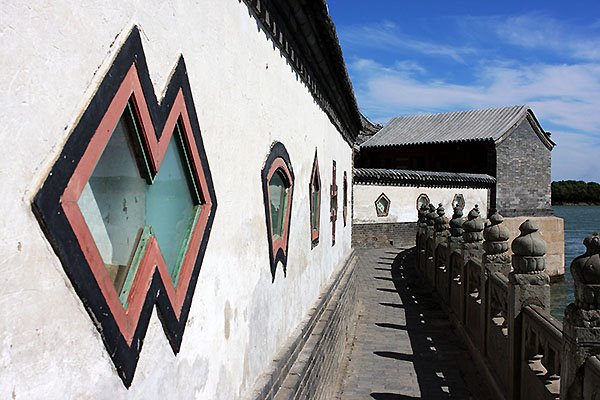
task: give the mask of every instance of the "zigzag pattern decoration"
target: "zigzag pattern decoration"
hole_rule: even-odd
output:
[[[106,348],[125,386],[131,385],[150,318],[155,304],[164,330],[174,353],[179,351],[199,273],[217,208],[217,202],[183,56],[179,58],[169,81],[163,98],[158,102],[150,77],[138,28],[134,27],[123,44],[93,97],[71,133],[60,155],[33,201],[32,208],[44,232],[60,260],[67,275],[102,337]],[[145,249],[130,292],[126,309],[122,304],[108,275],[77,201],[127,104],[134,104],[143,139],[140,145],[149,156],[149,164],[153,174],[157,174],[175,127],[180,125],[182,139],[187,153],[194,183],[198,188],[201,205],[199,216],[192,230],[177,282],[172,282],[155,238],[151,237]]]

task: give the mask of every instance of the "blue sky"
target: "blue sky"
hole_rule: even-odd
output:
[[[451,111],[521,104],[529,104],[545,130],[552,132],[552,138],[558,144],[552,154],[552,176],[554,180],[573,179],[600,181],[600,28],[600,6],[591,1],[470,1],[328,0],[330,13],[335,23],[351,79],[362,112],[373,121],[384,123],[395,115]]]

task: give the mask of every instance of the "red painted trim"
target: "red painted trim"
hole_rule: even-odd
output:
[[[336,165],[336,161],[333,159],[332,174],[332,183],[330,189],[330,220],[332,223],[332,246],[335,245],[336,237],[336,227],[338,207],[338,187],[336,179],[337,171]]]
[[[343,218],[344,228],[347,224],[347,219],[348,199],[348,186],[347,173],[348,172],[344,171],[343,180]]]
[[[178,92],[158,141],[135,65],[132,65],[119,88],[74,172],[61,198],[65,213],[120,330],[127,343],[131,344],[154,272],[157,269],[165,286],[168,298],[175,313],[179,319],[196,258],[200,248],[203,232],[209,219],[212,205],[204,172],[192,130],[182,91]],[[184,144],[189,155],[193,174],[203,202],[199,217],[192,231],[188,247],[181,266],[177,287],[174,286],[155,238],[151,238],[139,266],[128,297],[128,308],[124,308],[105,267],[104,263],[77,202],[99,159],[130,98],[134,101],[142,135],[153,173],[158,172],[177,122],[181,121]]]
[[[292,199],[291,192],[294,183],[291,175],[286,163],[282,158],[278,157],[272,163],[267,174],[267,185],[269,193],[268,196],[269,206],[270,208],[270,201],[271,195],[270,188],[268,184],[277,170],[280,170],[284,175],[289,184],[287,188],[288,192],[286,200],[286,212],[284,220],[284,229],[283,236],[275,239],[272,232],[273,228],[272,214],[270,211],[268,216],[271,229],[272,247],[273,258],[279,250],[286,251],[286,243],[288,243],[289,230],[291,205]]]

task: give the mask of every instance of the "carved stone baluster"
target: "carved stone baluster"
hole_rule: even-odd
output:
[[[483,258],[484,264],[487,274],[495,272],[500,272],[507,276],[510,271],[511,267],[510,257],[508,253],[510,233],[508,229],[502,223],[504,218],[495,210],[489,218],[489,223],[486,227],[483,232],[484,239],[483,248],[485,252]]]
[[[509,345],[512,375],[511,398],[520,399],[520,391],[521,345],[523,325],[522,310],[529,305],[535,305],[545,308],[549,307],[550,301],[550,294],[549,277],[545,270],[547,245],[538,231],[538,227],[531,220],[526,220],[519,228],[521,234],[512,243],[512,249],[513,253],[512,260],[513,271],[509,273],[508,300]]]
[[[450,231],[450,236],[449,241],[451,244],[451,248],[453,247],[452,244],[453,244],[458,248],[463,241],[463,235],[464,231],[462,227],[464,222],[463,213],[463,209],[458,207],[454,207],[454,213],[450,222],[449,221]]]
[[[461,290],[459,304],[457,304],[458,309],[455,308],[456,317],[461,323],[465,324],[465,304],[466,298],[469,294],[466,288],[467,276],[466,265],[472,260],[480,264],[482,263],[483,249],[482,247],[484,223],[480,216],[478,205],[476,205],[469,213],[466,221],[462,224],[463,234],[463,242],[460,248],[460,262],[457,268],[458,270],[453,272],[458,281]]]
[[[449,230],[450,228],[448,219],[445,215],[445,211],[441,203],[440,203],[436,211],[437,215],[434,226],[435,233],[434,234],[435,259],[434,268],[431,272],[433,274],[430,277],[437,291],[444,299],[447,298],[448,286],[447,270],[448,248],[448,238],[450,234]]]
[[[436,208],[431,202],[428,207],[428,211],[426,215],[426,222],[427,226],[426,231],[426,258],[425,262],[421,271],[423,276],[426,278],[428,283],[433,286],[434,282],[430,278],[432,274],[428,271],[434,270],[435,250],[434,239],[435,225],[435,221],[438,216]]]
[[[417,252],[417,265],[420,266],[425,262],[426,254],[426,247],[425,249],[426,241],[426,229],[427,227],[426,218],[428,207],[426,204],[422,204],[418,211],[417,234],[416,242]]]
[[[463,233],[462,224],[464,223],[463,212],[463,208],[455,205],[452,219],[449,223],[450,227],[450,236],[448,239],[448,262],[449,268],[448,272],[449,280],[449,299],[450,313],[456,321],[460,321],[460,292],[462,289],[461,285],[462,261],[462,255]]]
[[[565,310],[565,317],[563,323],[563,345],[561,369],[561,399],[583,399],[583,389],[584,367],[586,361],[590,356],[600,355],[600,233],[595,233],[585,238],[583,243],[586,247],[586,252],[571,262],[571,272],[574,280],[575,302],[568,305]]]

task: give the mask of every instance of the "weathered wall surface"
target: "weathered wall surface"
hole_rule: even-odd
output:
[[[431,202],[436,205],[442,203],[448,217],[452,217],[452,200],[456,194],[463,194],[465,201],[465,214],[477,204],[485,218],[488,202],[488,189],[450,188],[410,187],[375,185],[354,185],[354,213],[353,220],[354,224],[416,222],[418,218],[416,203],[418,196],[423,193],[427,194]],[[374,202],[383,193],[391,200],[388,217],[378,217]]]
[[[114,3],[90,2],[5,3],[1,18],[0,83],[5,92],[0,102],[0,134],[4,143],[0,167],[2,186],[0,253],[2,257],[0,311],[0,398],[91,398],[122,399],[173,398],[236,399],[248,396],[257,377],[269,367],[271,360],[315,302],[319,293],[350,253],[351,223],[344,228],[340,204],[335,247],[331,243],[331,224],[328,219],[332,160],[337,160],[337,180],[340,190],[344,170],[351,174],[351,150],[242,2],[235,0],[200,0],[192,5],[169,1],[123,1]],[[77,120],[110,65],[112,59],[134,23],[140,27],[149,68],[156,93],[161,93],[180,54],[185,60],[218,202],[218,207],[180,351],[174,356],[155,311],[152,316],[131,388],[126,390],[116,373],[99,334],[32,213],[30,204]],[[296,178],[293,201],[287,278],[278,270],[274,284],[271,280],[260,172],[272,142],[278,140],[287,147]],[[308,188],[315,147],[318,153],[323,193],[321,204],[321,240],[311,251]]]
[[[451,218],[453,212],[452,202],[456,194],[462,194],[465,200],[465,214],[477,204],[485,217],[488,203],[488,189],[413,187],[359,184],[354,186],[354,208],[352,242],[354,247],[380,247],[397,246],[406,247],[415,246],[417,213],[416,200],[420,194],[425,193],[436,206],[440,203],[445,207],[447,217]],[[378,217],[375,202],[383,192],[390,200],[389,212],[387,216]]]
[[[548,215],[548,210],[551,210],[551,192],[550,188],[551,180],[551,152],[540,140],[527,119],[524,119],[505,140],[498,144],[496,148],[497,156],[497,171],[496,175],[497,183],[497,207],[501,214],[507,216],[534,215]]]

